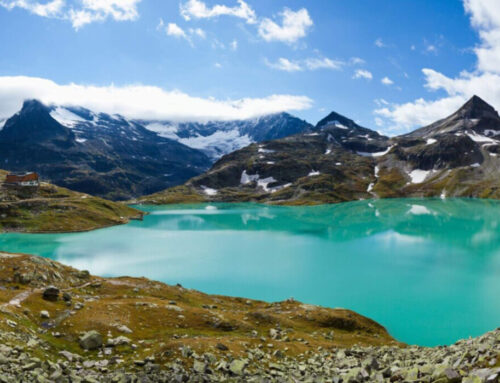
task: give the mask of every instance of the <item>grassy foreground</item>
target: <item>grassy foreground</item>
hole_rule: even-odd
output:
[[[25,255],[0,253],[0,382],[116,383],[139,382],[340,382],[350,383],[375,382],[497,383],[499,377],[500,329],[477,338],[460,341],[451,346],[430,348],[403,345],[392,338],[382,326],[367,318],[345,309],[329,309],[300,303],[292,299],[275,303],[210,295],[141,278],[100,278],[44,258]]]
[[[132,361],[154,355],[156,360],[163,362],[176,358],[182,358],[182,347],[188,347],[199,354],[205,352],[243,354],[246,348],[260,345],[271,350],[292,355],[319,348],[348,347],[355,345],[399,345],[382,326],[367,318],[345,309],[329,309],[300,303],[292,299],[276,304],[238,298],[208,295],[181,287],[168,285],[143,278],[106,278],[96,277],[41,257],[0,253],[0,281],[3,287],[0,291],[0,330],[9,330],[7,320],[14,320],[18,325],[16,330],[39,334],[46,347],[41,353],[57,357],[59,351],[82,352],[78,340],[82,332],[93,330],[110,337],[125,335],[135,347],[121,346],[121,358]],[[43,299],[42,292],[50,284],[71,295],[71,300],[67,303],[62,299],[52,302]],[[41,311],[47,311],[49,318],[41,318]],[[126,326],[130,331],[120,331],[121,326]]]
[[[0,232],[28,232],[32,233],[51,232],[71,232],[86,231],[126,223],[131,219],[141,219],[144,213],[122,204],[109,201],[42,182],[39,188],[27,187],[14,187],[2,185],[7,172],[0,170]]]

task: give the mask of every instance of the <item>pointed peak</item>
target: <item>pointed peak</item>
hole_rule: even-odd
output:
[[[459,109],[458,113],[464,117],[469,118],[481,118],[490,115],[498,116],[497,112],[492,106],[482,99],[476,95],[475,95],[470,99]]]
[[[47,107],[40,101],[36,99],[28,99],[23,102],[23,105],[21,111],[23,112],[27,112],[39,110],[47,110]]]
[[[316,128],[319,128],[334,123],[343,125],[349,128],[358,127],[358,125],[352,120],[346,117],[335,112],[331,112],[329,115],[317,123]]]

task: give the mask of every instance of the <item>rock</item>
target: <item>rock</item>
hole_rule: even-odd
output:
[[[494,369],[496,370],[490,369],[485,368],[483,369],[476,370],[471,373],[471,376],[481,379],[481,382],[494,383],[498,382],[498,378],[500,377],[500,368]]]
[[[439,365],[436,369],[432,375],[433,379],[440,382],[441,383],[457,383],[461,382],[461,377],[456,370],[453,369],[448,366],[444,365]]]
[[[181,353],[182,357],[187,358],[185,357],[190,357],[193,353],[192,349],[188,346],[183,346],[181,349]]]
[[[40,317],[44,319],[49,319],[50,317],[50,315],[48,311],[44,310],[43,309],[40,313]]]
[[[462,379],[462,383],[483,383],[484,381],[484,380],[476,376],[469,376]]]
[[[60,290],[56,287],[54,286],[50,286],[46,288],[45,288],[43,292],[43,299],[49,301],[57,301],[59,297]]]
[[[206,372],[207,368],[208,367],[206,362],[195,360],[193,366],[194,371],[200,374],[202,374]]]
[[[126,326],[125,325],[121,325],[117,327],[117,330],[120,332],[124,333],[131,334],[133,331]]]
[[[101,334],[98,332],[94,330],[93,330],[86,333],[80,338],[79,343],[82,348],[86,350],[93,350],[97,349],[101,347],[103,343],[103,339]]]
[[[132,341],[128,338],[124,336],[119,336],[116,338],[109,338],[107,341],[107,346],[115,346],[126,345],[130,345]]]
[[[70,294],[67,292],[63,292],[63,293],[62,297],[65,302],[71,302],[72,298],[71,294]]]
[[[90,274],[88,270],[81,270],[83,271],[78,271],[75,275],[77,278],[82,279],[88,279],[90,276]]]
[[[229,366],[229,370],[232,374],[240,376],[244,375],[244,371],[248,364],[249,363],[245,360],[240,359],[236,359],[231,362]]]
[[[71,362],[74,360],[78,360],[81,358],[80,355],[74,354],[68,351],[64,350],[62,351],[60,351],[59,354],[60,355],[67,359],[70,363]]]
[[[278,340],[280,336],[279,331],[273,328],[272,327],[269,331],[269,335],[272,339],[276,340],[277,338]]]
[[[217,343],[215,347],[219,350],[223,351],[227,351],[230,349],[227,346],[221,343]]]
[[[380,366],[378,362],[375,358],[371,357],[363,361],[362,366],[367,369],[371,371],[375,371],[379,369],[380,367]]]

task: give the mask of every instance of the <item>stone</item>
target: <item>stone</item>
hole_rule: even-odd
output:
[[[436,369],[432,375],[433,379],[440,382],[441,383],[457,383],[461,382],[461,377],[456,370],[453,369],[448,366],[444,365],[439,365]]]
[[[121,325],[117,327],[117,330],[120,332],[130,334],[133,332],[131,329],[124,325]]]
[[[128,338],[124,336],[119,336],[115,338],[109,338],[107,341],[107,346],[115,346],[126,345],[130,345],[132,341]]]
[[[93,330],[86,333],[80,338],[79,343],[82,348],[86,350],[95,350],[101,347],[103,343],[103,339],[101,334],[98,332],[94,330]]]
[[[202,374],[206,372],[207,368],[207,363],[202,361],[196,360],[195,359],[193,366],[194,371],[200,374]]]
[[[221,343],[217,343],[215,347],[219,350],[223,351],[227,351],[230,349],[227,346]]]
[[[232,374],[240,376],[244,375],[244,371],[248,364],[249,363],[245,360],[239,359],[235,359],[231,363],[230,362],[229,369]]]
[[[46,288],[45,288],[43,292],[43,299],[49,301],[57,301],[59,297],[60,290],[56,287],[54,286],[50,286]]]
[[[484,382],[480,377],[474,376],[469,376],[462,379],[462,383],[482,383]]]
[[[71,294],[70,294],[67,292],[63,292],[63,293],[62,297],[65,302],[71,302],[72,298]]]
[[[76,277],[80,279],[88,279],[90,276],[90,274],[88,270],[81,270],[83,271],[79,271],[76,273]]]
[[[50,317],[50,315],[48,311],[44,310],[43,309],[40,313],[40,317],[44,319],[49,319]]]

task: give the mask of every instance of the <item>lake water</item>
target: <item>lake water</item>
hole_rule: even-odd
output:
[[[177,283],[209,293],[276,301],[292,297],[304,302],[332,307],[345,307],[372,318],[385,326],[394,337],[407,343],[425,345],[450,344],[461,338],[476,336],[500,326],[500,202],[484,200],[421,200],[406,199],[367,201],[312,207],[279,207],[250,204],[224,204],[141,207],[151,213],[142,221],[86,233],[45,235],[15,234],[0,234],[0,250],[38,254],[102,276],[144,276],[172,284]]]

